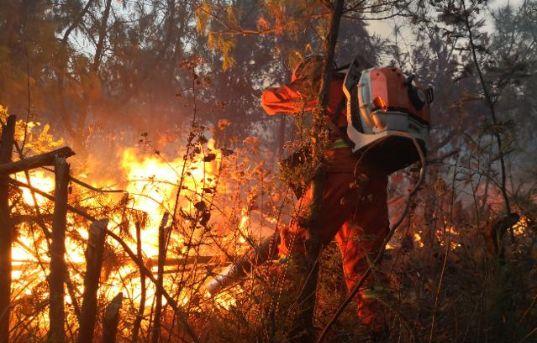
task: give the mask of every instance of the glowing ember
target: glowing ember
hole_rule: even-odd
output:
[[[515,237],[523,236],[527,230],[528,226],[528,220],[526,216],[521,216],[518,222],[514,225],[513,226],[513,233]]]
[[[413,236],[414,240],[415,244],[416,242],[417,247],[422,248],[424,247],[424,243],[423,242],[420,234],[416,232],[415,232]]]

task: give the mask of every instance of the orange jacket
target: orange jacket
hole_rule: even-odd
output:
[[[299,79],[285,85],[275,88],[269,88],[263,91],[261,102],[263,108],[268,115],[281,114],[296,114],[313,110],[317,104],[316,92],[311,90],[318,90],[318,85],[311,86],[311,80],[303,79]],[[342,89],[343,81],[343,77],[339,74],[335,74],[332,80],[329,91],[329,102],[327,108],[326,113],[337,126],[346,126],[345,106],[342,106],[345,96]]]

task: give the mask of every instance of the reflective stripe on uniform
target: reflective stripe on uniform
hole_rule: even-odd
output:
[[[345,148],[351,147],[350,146],[344,139],[340,138],[335,141],[334,142],[331,146],[332,149]]]

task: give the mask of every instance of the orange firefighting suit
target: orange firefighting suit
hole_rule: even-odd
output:
[[[387,201],[387,174],[357,161],[359,157],[353,155],[351,149],[341,138],[333,137],[334,145],[325,152],[322,169],[325,177],[322,189],[321,214],[316,219],[316,226],[309,225],[300,219],[311,206],[314,198],[311,184],[297,202],[295,211],[297,219],[280,232],[280,242],[279,251],[280,255],[290,256],[296,254],[304,254],[309,240],[313,236],[317,236],[322,246],[326,245],[335,237],[342,255],[344,274],[347,286],[350,290],[368,268],[368,264],[376,256],[389,229]],[[293,75],[291,83],[277,88],[266,89],[262,95],[262,106],[269,115],[280,113],[293,114],[312,110],[316,104],[316,100],[308,100],[306,92],[316,91],[316,80],[312,80],[310,76]],[[362,323],[372,328],[383,322],[373,290],[380,280],[370,278],[357,296],[358,308],[358,316]],[[345,106],[338,106],[345,98],[342,90],[343,78],[342,74],[336,74],[331,83],[329,91],[329,102],[326,113],[337,126],[346,126]],[[310,230],[319,230],[311,234]]]

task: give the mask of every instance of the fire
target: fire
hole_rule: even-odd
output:
[[[167,160],[158,154],[144,155],[132,148],[121,150],[117,178],[106,183],[120,185],[128,194],[128,201],[124,206],[130,210],[145,214],[144,226],[140,229],[144,262],[152,264],[151,270],[156,273],[156,261],[158,254],[158,229],[164,212],[177,213],[176,218],[183,227],[171,230],[170,245],[168,252],[168,259],[178,259],[199,253],[186,246],[186,241],[196,242],[197,225],[192,219],[200,208],[199,202],[210,204],[217,191],[224,187],[222,183],[218,184],[221,156],[218,150],[214,148],[214,143],[210,141],[186,162],[180,153],[177,158]],[[31,223],[20,223],[17,230],[18,234],[12,249],[14,293],[16,297],[23,295],[31,297],[36,287],[45,283],[49,272],[49,242],[41,231]],[[66,253],[65,257],[70,273],[70,279],[80,293],[83,288],[83,276],[88,223],[81,223],[74,214],[69,213],[67,218]],[[139,301],[142,289],[138,266],[130,261],[126,261],[104,277],[100,290],[100,296],[110,300],[119,292],[126,294],[134,301]],[[118,203],[118,194],[100,194],[96,196],[85,196],[87,191],[74,184],[71,186],[70,199],[78,199],[78,205],[98,209],[105,203]],[[40,190],[52,195],[55,187],[54,173],[44,170],[31,170],[28,181],[23,173],[16,174],[16,178]],[[29,189],[21,188],[21,200],[31,212],[36,205],[48,216],[52,213],[53,203],[45,197],[34,195]],[[164,287],[171,293],[178,293],[176,300],[179,305],[186,306],[193,296],[194,289],[186,288],[179,291],[176,284],[177,280],[165,276]],[[127,224],[128,235],[125,242],[136,252],[136,222],[131,218]],[[122,213],[116,211],[109,214],[109,229],[116,232],[124,220]],[[146,315],[154,302],[155,286],[146,279]],[[215,303],[227,308],[234,303],[233,295],[229,293],[222,297],[215,299]],[[121,252],[116,242],[109,238],[106,242],[116,251]],[[244,214],[240,228],[247,231],[248,216]],[[45,315],[38,325],[45,329],[47,325]],[[66,304],[72,304],[73,300],[66,291]],[[189,228],[193,232],[191,237],[182,236]],[[176,206],[178,186],[181,185],[181,193]],[[202,274],[195,276],[202,283]],[[48,297],[48,290],[41,296]],[[207,153],[213,154],[207,159]],[[173,223],[170,218],[168,226]],[[81,175],[83,171],[73,176]]]
[[[126,191],[131,195],[130,207],[148,214],[148,229],[142,230],[143,249],[146,254],[153,257],[158,255],[158,227],[164,212],[173,213],[179,184],[180,184],[182,193],[177,206],[180,213],[191,213],[196,210],[194,204],[198,201],[206,200],[203,194],[205,189],[216,186],[218,163],[217,159],[206,163],[202,158],[194,160],[186,167],[185,162],[181,157],[171,161],[166,161],[157,156],[139,157],[134,149],[127,149],[122,153],[121,166],[127,181]],[[174,236],[176,246],[183,243],[183,236]],[[134,235],[134,225],[130,229]]]
[[[164,213],[171,214],[166,226],[169,236],[163,283],[165,291],[187,311],[203,311],[208,305],[228,310],[237,305],[237,296],[244,291],[240,286],[233,287],[218,295],[203,299],[204,285],[210,272],[251,248],[252,240],[272,232],[277,220],[269,215],[260,214],[255,208],[247,184],[242,184],[245,173],[255,174],[257,169],[249,170],[249,165],[235,154],[230,155],[227,165],[232,167],[222,168],[223,155],[228,156],[231,152],[217,150],[213,141],[200,138],[186,151],[179,151],[174,154],[144,153],[140,149],[128,148],[117,151],[117,162],[110,161],[106,164],[117,174],[110,176],[110,171],[101,173],[94,168],[77,166],[76,160],[72,160],[71,175],[97,189],[112,187],[120,192],[99,192],[72,181],[69,188],[69,204],[83,210],[96,218],[109,219],[108,229],[117,234],[134,253],[138,253],[138,229],[141,243],[141,260],[156,278],[159,247],[159,229]],[[40,307],[37,314],[35,304],[47,302],[50,296],[47,281],[50,271],[50,234],[54,203],[49,198],[35,194],[29,189],[21,187],[12,198],[13,213],[21,218],[17,223],[12,252],[12,288],[13,318],[31,317],[33,329],[40,335],[46,335],[49,326],[46,306]],[[107,304],[120,292],[128,299],[129,317],[142,315],[141,330],[147,329],[155,301],[156,288],[153,282],[140,274],[139,266],[126,255],[122,246],[111,237],[107,237],[98,297],[100,305]],[[82,306],[89,222],[69,210],[65,239],[68,282],[65,288],[66,320],[76,326],[75,308]],[[14,178],[52,196],[55,186],[54,173],[46,169],[33,169],[28,174],[18,173]],[[38,142],[33,145],[29,155],[50,150],[64,144],[52,138],[45,126]],[[28,128],[35,131],[41,128],[37,125]],[[142,292],[145,296],[145,303],[141,306]]]
[[[528,225],[528,220],[526,216],[521,216],[518,222],[514,225],[513,226],[513,235],[517,237],[522,236],[526,233],[529,223]]]
[[[34,187],[50,194],[54,189],[54,177],[48,172],[41,170],[33,170],[29,172],[30,180],[30,184]],[[31,206],[35,206],[34,197],[33,199],[32,192],[27,188],[21,188],[23,200],[27,205]],[[37,201],[37,205],[41,206],[49,200],[38,194],[34,194]],[[23,182],[27,182],[25,174],[21,172],[16,174],[15,177]]]
[[[235,295],[241,292],[242,292],[242,290],[239,286],[235,286],[230,289],[215,295],[214,299],[213,299],[216,304],[221,307],[227,310],[228,310],[232,307],[236,306],[236,300]]]
[[[419,248],[423,248],[424,247],[424,243],[423,243],[421,235],[419,233],[415,232],[413,236],[414,241]]]

